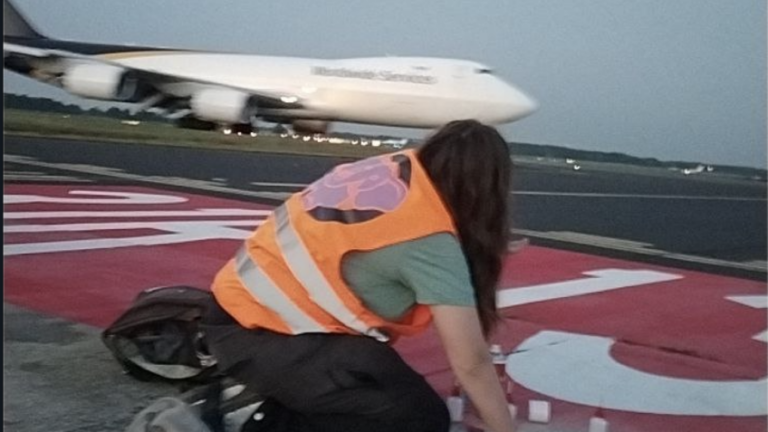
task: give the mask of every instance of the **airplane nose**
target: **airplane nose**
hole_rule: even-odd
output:
[[[531,114],[537,110],[539,106],[538,102],[520,90],[509,85],[503,101],[504,118],[503,122],[512,122],[523,118]]]

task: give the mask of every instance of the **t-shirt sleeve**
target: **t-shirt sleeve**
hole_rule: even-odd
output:
[[[416,302],[420,304],[433,305],[475,306],[474,292],[471,283],[468,265],[457,238],[450,233],[440,233],[411,242],[399,262],[399,275],[402,283],[410,287],[415,293]]]

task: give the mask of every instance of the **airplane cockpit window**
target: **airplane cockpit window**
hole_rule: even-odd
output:
[[[487,68],[479,68],[475,71],[479,74],[492,74],[493,72],[491,69]]]

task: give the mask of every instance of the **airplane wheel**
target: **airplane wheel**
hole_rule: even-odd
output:
[[[230,127],[232,134],[239,135],[248,135],[255,131],[255,129],[249,124],[235,124]]]

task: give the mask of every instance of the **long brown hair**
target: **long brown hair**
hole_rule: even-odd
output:
[[[512,164],[507,143],[496,129],[474,120],[462,120],[448,123],[431,136],[418,151],[418,158],[450,211],[458,230],[459,240],[468,263],[478,311],[484,334],[488,336],[499,319],[496,304],[496,287],[501,271],[503,254],[507,248],[510,226],[508,210]]]

